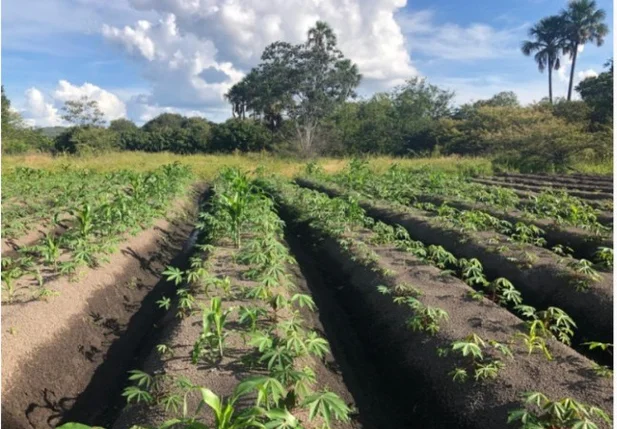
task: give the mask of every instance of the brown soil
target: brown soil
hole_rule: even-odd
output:
[[[473,182],[491,186],[498,186],[521,190],[537,192],[551,190],[545,186],[539,186],[520,184],[509,183],[498,181],[483,179],[469,179]],[[582,191],[570,190],[568,194],[582,199],[591,200],[612,200],[612,193]]]
[[[600,282],[592,283],[586,292],[576,292],[574,283],[582,277],[556,260],[556,256],[549,251],[525,245],[512,245],[504,237],[494,233],[469,233],[450,227],[420,211],[401,206],[394,207],[386,202],[370,201],[361,199],[360,204],[369,216],[390,224],[398,224],[406,228],[412,238],[420,241],[427,245],[432,244],[441,245],[457,257],[476,258],[482,262],[485,273],[489,279],[503,277],[511,281],[522,294],[525,303],[541,309],[550,306],[559,307],[568,313],[577,323],[578,328],[574,343],[579,344],[585,341],[595,341],[612,342],[613,314],[612,274],[603,274]],[[323,185],[301,179],[297,182],[303,186],[319,190],[331,196],[343,195],[343,191],[332,185]],[[524,261],[524,252],[534,255],[535,260],[531,263]],[[497,250],[504,245],[505,249]]]
[[[571,247],[574,251],[574,256],[578,258],[583,258],[593,260],[598,247],[613,247],[613,242],[612,237],[595,234],[581,228],[565,225],[560,225],[553,221],[546,219],[539,219],[528,213],[514,209],[503,210],[484,204],[474,203],[424,194],[414,196],[419,202],[429,202],[438,205],[445,203],[460,210],[480,210],[493,216],[507,221],[513,224],[520,222],[534,225],[540,228],[544,231],[543,237],[547,240],[547,247],[550,248],[559,244]]]
[[[353,331],[364,343],[365,348],[381,363],[379,376],[407,403],[408,421],[392,427],[456,428],[506,428],[507,412],[519,407],[519,393],[531,390],[541,391],[553,398],[573,397],[580,401],[596,405],[610,412],[612,408],[612,385],[610,380],[599,378],[591,373],[592,362],[562,344],[551,341],[550,347],[555,359],[550,362],[536,353],[530,356],[519,345],[511,345],[515,359],[504,359],[505,366],[494,381],[454,383],[448,374],[455,366],[465,364],[451,355],[446,358],[438,358],[436,347],[443,347],[474,333],[487,340],[492,339],[506,344],[519,330],[523,322],[504,309],[487,300],[481,303],[470,301],[465,297],[470,288],[459,280],[448,276],[442,276],[439,270],[389,246],[370,246],[380,257],[377,267],[392,270],[395,274],[384,278],[374,266],[365,266],[360,263],[359,254],[345,253],[334,240],[321,237],[319,233],[305,224],[295,227],[308,231],[302,238],[303,242],[320,243],[314,254],[325,268],[339,272],[346,280],[339,283],[335,293],[336,298],[352,322]],[[410,284],[422,291],[421,301],[425,304],[446,310],[450,317],[435,336],[414,332],[406,327],[406,321],[412,314],[408,308],[394,304],[391,296],[385,296],[377,292],[377,285],[391,285]],[[367,242],[365,233],[355,237]]]
[[[1,253],[2,257],[16,257],[20,248],[34,245],[36,242],[45,237],[47,233],[51,232],[49,227],[42,223],[32,227],[27,233],[16,238],[3,238],[1,241]],[[54,232],[59,235],[66,229],[59,227]]]
[[[87,271],[79,281],[72,283],[62,277],[45,285],[50,289],[59,291],[60,295],[45,301],[33,301],[26,304],[4,305],[2,310],[2,394],[2,421],[12,428],[52,428],[73,409],[84,409],[89,397],[94,396],[102,407],[111,398],[109,394],[115,386],[111,381],[125,372],[126,366],[153,318],[154,302],[165,285],[160,280],[160,272],[183,248],[191,230],[190,216],[175,221],[157,221],[153,227],[126,241],[104,266]],[[189,206],[193,211],[197,202],[196,198]]]
[[[254,306],[259,302],[240,298],[240,287],[253,287],[255,282],[244,280],[244,275],[249,267],[235,262],[234,255],[237,250],[229,245],[218,245],[208,259],[212,264],[209,272],[219,278],[229,277],[234,288],[231,296],[226,297],[222,289],[211,289],[207,297],[200,288],[195,287],[192,292],[200,305],[208,306],[210,297],[217,296],[223,297],[223,308],[236,308],[229,316],[226,330],[229,334],[225,341],[225,357],[216,360],[201,359],[197,365],[192,364],[190,355],[194,344],[201,331],[201,310],[183,319],[176,317],[177,309],[171,308],[162,324],[162,331],[157,343],[169,345],[175,351],[173,356],[162,357],[154,349],[146,359],[141,369],[151,374],[164,374],[172,379],[182,376],[190,379],[193,384],[206,387],[218,395],[224,397],[231,395],[239,382],[249,376],[268,374],[264,369],[255,368],[251,369],[242,360],[253,353],[253,348],[245,342],[245,329],[239,324],[237,308],[242,305]],[[127,429],[135,424],[156,426],[177,415],[172,412],[165,412],[162,406],[140,404],[125,408],[113,424],[113,429]],[[348,403],[353,405],[353,398],[345,386],[336,361],[329,355],[325,365],[317,360],[307,359],[302,363],[312,367],[316,374],[317,384],[314,389],[326,388],[336,393]],[[305,327],[322,332],[323,328],[314,314],[304,310]],[[307,291],[306,282],[296,267],[290,269],[294,276],[294,282],[302,292]],[[205,424],[214,424],[214,417],[210,410],[204,409],[199,413]],[[189,403],[188,411],[192,415],[199,405],[199,395],[191,395]],[[360,427],[358,422],[353,421],[347,424],[338,423],[334,426],[339,429]],[[306,420],[305,410],[298,409],[292,411],[295,416]],[[273,322],[262,317],[259,323],[259,328],[264,328]],[[280,311],[278,320],[284,320],[290,316]],[[305,422],[305,427],[310,428],[316,427],[314,423]],[[243,401],[240,405],[248,405],[249,401]],[[169,385],[170,391],[176,391],[173,386]]]
[[[560,182],[544,179],[522,178],[517,178],[498,176],[490,176],[485,178],[485,179],[498,182],[528,185],[550,188],[554,188],[567,190],[577,190],[589,192],[599,192],[612,193],[613,189],[612,184],[590,183],[578,183]]]

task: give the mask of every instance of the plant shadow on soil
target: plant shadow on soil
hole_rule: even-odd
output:
[[[53,427],[68,422],[78,422],[91,425],[109,427],[124,404],[121,400],[121,393],[127,382],[127,372],[138,366],[141,357],[155,346],[151,342],[156,337],[157,323],[165,315],[165,311],[159,308],[155,301],[175,293],[176,285],[163,279],[144,282],[136,273],[156,278],[165,265],[171,265],[181,268],[187,268],[198,234],[190,221],[173,221],[169,231],[154,227],[160,235],[147,257],[128,249],[124,250],[123,254],[139,261],[139,269],[129,269],[117,276],[109,286],[96,291],[88,301],[88,312],[76,316],[68,323],[56,342],[34,351],[23,365],[24,370],[15,379],[12,391],[19,390],[17,399],[3,398],[2,423],[8,428],[40,428]],[[71,388],[75,391],[74,385],[87,385],[76,395],[69,394]],[[203,204],[209,192],[201,192],[199,205]],[[124,314],[125,319],[123,324],[114,316]],[[132,291],[121,290],[128,284]]]
[[[411,374],[399,354],[380,339],[369,335],[366,326],[381,323],[364,312],[358,292],[350,283],[348,276],[317,247],[310,246],[315,242],[306,224],[293,224],[292,216],[279,206],[279,214],[286,223],[285,238],[298,263],[319,311],[319,317],[332,351],[336,363],[346,385],[353,396],[359,412],[358,420],[364,428],[445,428],[460,427],[457,422],[437,407],[422,374]]]

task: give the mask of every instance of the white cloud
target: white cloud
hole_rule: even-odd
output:
[[[219,56],[222,61],[229,61],[241,69],[246,69],[256,64],[265,46],[277,40],[284,40],[295,44],[305,40],[308,29],[318,20],[324,20],[332,26],[337,34],[342,51],[357,63],[362,73],[369,79],[386,80],[398,80],[408,78],[416,73],[405,47],[405,40],[393,14],[406,6],[406,0],[352,0],[330,1],[280,0],[265,1],[261,0],[130,0],[136,9],[174,14],[181,30],[212,42],[220,52]]]
[[[521,76],[506,74],[500,74],[470,77],[444,77],[431,79],[431,83],[435,83],[441,87],[456,91],[454,102],[459,105],[465,103],[489,98],[498,93],[504,91],[513,91],[517,96],[522,105],[538,102],[542,99],[548,97],[548,79],[546,72],[536,78],[525,80],[521,80]],[[557,79],[553,79],[553,98],[564,98],[567,96],[568,80],[562,81]],[[573,90],[572,99],[580,99],[579,94]],[[579,79],[575,79],[574,87],[579,81]]]
[[[25,91],[25,105],[24,118],[27,124],[31,126],[54,126],[61,125],[63,121],[58,113],[58,109],[51,103],[46,102],[45,97],[37,88],[32,87]]]
[[[65,101],[78,99],[86,95],[91,100],[95,100],[104,117],[108,121],[126,116],[126,107],[124,102],[114,94],[90,83],[85,83],[80,86],[76,86],[65,80],[60,80],[54,92],[50,95],[48,100],[39,89],[33,87],[28,89],[25,93],[25,99],[23,108],[21,113],[28,124],[32,126],[51,126],[66,125],[59,112]]]
[[[582,71],[577,72],[577,77],[579,82],[580,81],[590,77],[596,77],[599,75],[598,74],[595,70],[591,69],[587,69]]]
[[[559,81],[567,84],[569,82],[572,63],[572,59],[568,56],[563,56],[561,59],[561,66],[557,73],[558,79]],[[589,68],[584,70],[576,72],[574,76],[573,89],[578,85],[578,83],[588,77],[594,77],[599,76],[597,72],[591,68]],[[578,93],[573,90],[572,98],[578,98]],[[579,53],[583,51],[583,44],[579,48]],[[580,56],[579,56],[577,61],[577,65],[579,64]]]
[[[412,52],[418,52],[428,56],[448,60],[471,60],[497,58],[505,57],[519,54],[519,45],[526,23],[512,28],[498,29],[484,23],[473,23],[468,26],[462,26],[450,23],[440,24],[435,24],[435,13],[429,9],[416,12],[406,12],[398,15],[397,20],[408,39]]]
[[[116,95],[90,83],[85,83],[79,87],[64,80],[60,80],[57,88],[54,92],[54,99],[61,102],[78,99],[84,96],[97,102],[98,107],[104,115],[105,119],[109,121],[126,116],[126,108],[124,103]]]
[[[242,78],[243,74],[228,62],[220,62],[216,60],[217,49],[211,41],[198,39],[195,35],[182,33],[173,14],[168,14],[156,23],[141,20],[133,27],[127,26],[121,29],[105,25],[102,30],[104,37],[108,40],[119,45],[136,61],[143,67],[145,76],[152,86],[151,94],[142,94],[142,104],[146,103],[155,106],[173,106],[179,108],[201,109],[224,104],[223,95],[231,86]],[[216,73],[218,79],[209,81],[205,76],[211,76]]]
[[[140,95],[140,111],[151,111],[170,108],[194,110],[222,118],[230,116],[223,94],[251,68],[257,64],[265,46],[277,40],[299,43],[305,40],[307,31],[318,20],[324,20],[332,26],[338,37],[341,50],[356,63],[364,77],[363,89],[377,90],[393,86],[417,74],[406,49],[404,37],[394,17],[396,11],[405,6],[405,0],[353,0],[309,2],[302,0],[277,0],[265,2],[258,0],[131,0],[131,4],[138,10],[157,13],[162,17],[157,21],[140,20],[132,26],[118,27],[102,25],[102,35],[109,41],[119,46],[142,67],[144,76],[152,86],[151,91]]]
[[[149,104],[149,97],[144,95],[139,95],[131,98],[127,103],[128,116],[137,124],[141,125],[159,115],[163,113],[177,113],[188,117],[199,116],[215,122],[223,122],[231,115],[230,108],[226,106],[218,107],[212,107],[205,110],[200,110],[185,108],[179,108],[172,106],[165,106]]]

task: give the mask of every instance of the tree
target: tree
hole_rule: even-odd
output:
[[[253,119],[242,120],[238,118],[231,118],[225,122],[214,126],[212,130],[212,135],[211,142],[212,150],[219,152],[231,152],[235,151],[248,152],[255,152],[268,149],[269,135],[268,131],[262,123]]]
[[[97,100],[92,100],[86,95],[85,95],[76,100],[70,100],[66,101],[62,109],[64,113],[62,119],[76,126],[84,127],[87,126],[91,126],[96,127],[104,125],[105,122],[104,115],[98,106]]]
[[[605,37],[609,31],[607,25],[603,22],[606,17],[605,11],[597,8],[596,0],[573,0],[561,14],[564,23],[564,27],[566,43],[562,51],[571,57],[572,61],[568,90],[567,101],[571,100],[574,75],[579,46],[589,43],[594,43],[598,46],[602,45]]]
[[[32,150],[41,151],[49,151],[51,148],[51,139],[43,134],[40,130],[35,130],[26,125],[19,113],[11,109],[11,103],[4,91],[4,87],[2,84],[1,89],[1,121],[2,143],[2,152],[8,154],[13,154],[24,153]]]
[[[119,143],[116,133],[105,128],[93,126],[75,126],[68,129],[56,137],[54,144],[54,149],[59,152],[74,154],[84,154],[101,153],[119,149]]]
[[[139,129],[135,123],[128,119],[120,118],[121,119],[112,120],[109,125],[110,130],[118,133],[122,133],[131,132]]]
[[[11,109],[11,103],[6,95],[4,90],[4,86],[2,84],[1,89],[1,122],[2,132],[3,136],[8,136],[15,132],[16,129],[23,127],[23,121],[20,115],[16,112]]]
[[[523,42],[521,48],[524,55],[529,56],[535,52],[534,58],[538,66],[539,71],[542,72],[548,68],[549,94],[549,102],[553,103],[552,82],[552,71],[560,69],[559,53],[566,47],[563,35],[563,29],[565,22],[564,18],[560,16],[551,16],[542,19],[541,21],[530,28],[528,34],[534,40],[528,40]]]
[[[393,102],[398,115],[402,120],[407,121],[419,118],[425,118],[436,119],[450,115],[452,110],[451,104],[454,96],[454,92],[442,89],[435,85],[430,84],[426,79],[415,77],[410,79],[403,85],[396,87],[392,93]]]
[[[486,100],[479,100],[473,104],[476,108],[485,106],[492,107],[509,107],[511,108],[520,107],[520,103],[516,94],[512,91],[503,91],[496,94],[490,98]]]
[[[591,117],[592,121],[598,123],[607,124],[613,122],[613,60],[611,59],[605,65],[609,71],[602,72],[596,77],[589,77],[580,82],[575,89],[580,93],[582,99],[590,108],[592,112]]]
[[[309,30],[305,44],[295,45],[280,41],[275,42],[265,48],[261,58],[262,62],[247,75],[242,81],[231,88],[227,95],[237,115],[243,118],[247,110],[252,110],[255,117],[263,118],[273,130],[285,115],[293,121],[301,152],[306,155],[313,152],[317,134],[325,118],[346,100],[355,96],[355,90],[361,78],[356,65],[346,58],[337,47],[336,37],[332,29],[324,22],[318,21],[315,26]]]
[[[179,114],[171,113],[163,113],[152,119],[144,124],[142,128],[145,132],[150,132],[164,128],[168,128],[175,129],[181,128],[184,124],[187,118]]]

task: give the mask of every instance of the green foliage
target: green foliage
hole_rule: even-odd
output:
[[[508,423],[518,423],[521,429],[545,429],[562,428],[585,429],[596,429],[599,427],[597,422],[604,422],[610,425],[611,421],[610,415],[597,407],[581,403],[572,398],[565,398],[555,401],[551,400],[547,396],[540,392],[526,392],[521,395],[524,408],[514,410],[508,413]]]
[[[261,58],[262,62],[255,68],[239,83],[233,86],[226,95],[232,104],[232,111],[243,118],[247,111],[252,111],[254,115],[264,117],[271,127],[275,126],[277,119],[285,114],[293,121],[300,152],[305,155],[314,152],[316,139],[324,118],[349,97],[354,96],[354,90],[360,81],[357,66],[343,56],[342,52],[337,48],[337,40],[333,30],[324,22],[319,21],[308,32],[307,42],[295,46],[281,40],[266,46]]]
[[[572,91],[575,73],[576,61],[580,46],[589,43],[594,43],[598,46],[602,45],[605,37],[609,31],[608,27],[604,22],[607,13],[602,9],[597,9],[597,4],[595,0],[574,0],[569,2],[567,8],[563,10],[560,15],[564,22],[562,28],[565,41],[565,45],[563,50],[564,54],[569,54],[572,60],[568,90],[567,101],[571,100]]]
[[[219,152],[233,152],[237,151],[244,152],[256,152],[270,149],[272,139],[270,133],[264,125],[259,121],[248,119],[243,120],[235,118],[232,118],[223,123],[215,125],[212,130],[211,140],[210,144],[211,150]]]
[[[604,66],[608,66],[608,70],[601,73],[596,77],[589,77],[581,81],[575,88],[580,94],[583,100],[589,107],[591,111],[591,118],[594,123],[603,124],[612,124],[613,120],[613,61],[612,59]]]
[[[349,414],[351,411],[349,408],[340,397],[334,393],[327,391],[318,392],[306,398],[302,405],[309,407],[309,421],[313,420],[318,416],[322,418],[324,423],[324,428],[331,429],[332,419],[334,419],[345,422],[349,421]]]
[[[72,124],[78,128],[85,127],[101,127],[105,122],[104,116],[101,110],[99,109],[98,104],[95,100],[90,99],[87,95],[84,95],[76,100],[67,100],[62,109],[63,112],[62,119]]]
[[[216,352],[221,360],[224,356],[224,342],[229,333],[224,330],[228,315],[233,311],[233,307],[223,310],[220,297],[213,297],[210,303],[210,308],[203,307],[202,312],[202,331],[199,337],[195,343],[191,354],[192,364],[197,364],[200,357],[206,352]]]
[[[31,151],[50,151],[52,144],[51,139],[43,134],[40,130],[34,130],[27,126],[18,112],[14,111],[11,107],[11,103],[4,91],[4,87],[2,84],[1,91],[1,118],[2,140],[2,154],[19,154]]]
[[[85,155],[86,154],[95,154],[112,151],[120,148],[118,138],[115,132],[109,130],[104,128],[87,125],[69,128],[55,138],[54,149],[56,152]]]
[[[552,91],[552,71],[560,68],[560,54],[566,45],[563,35],[564,19],[559,16],[550,16],[542,19],[528,30],[529,35],[533,40],[523,42],[521,49],[524,55],[529,56],[535,52],[534,60],[536,61],[539,71],[542,72],[548,68],[549,80],[549,101],[551,104],[553,100]]]

